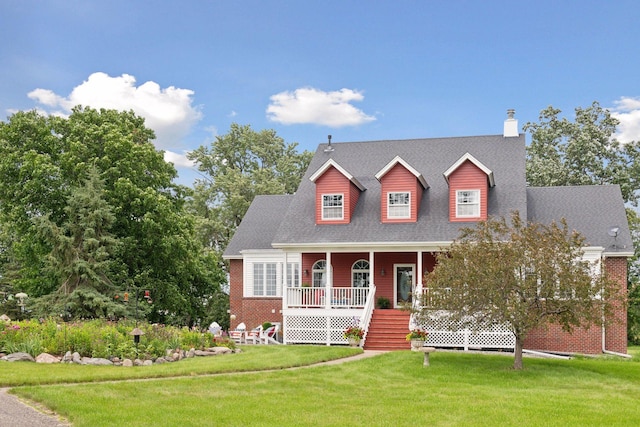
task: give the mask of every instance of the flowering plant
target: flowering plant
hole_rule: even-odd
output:
[[[410,333],[406,335],[406,339],[407,341],[416,340],[424,340],[426,341],[428,334],[426,331],[419,329],[412,329]]]
[[[361,328],[357,326],[349,326],[344,332],[344,338],[348,338],[346,339],[352,338],[358,340],[362,339],[364,335],[364,330]]]

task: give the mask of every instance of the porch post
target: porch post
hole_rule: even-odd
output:
[[[327,278],[326,278],[325,301],[325,308],[330,309],[331,307],[331,302],[333,283],[333,272],[331,260],[331,252],[326,252],[326,272]]]
[[[414,292],[413,301],[413,305],[415,309],[419,309],[419,301],[422,294],[423,288],[423,252],[418,250],[417,255],[417,273],[418,277],[416,279],[416,287]]]
[[[288,305],[288,300],[287,302],[288,294],[287,288],[288,266],[288,255],[286,251],[284,254],[284,265],[282,277],[281,291],[282,293],[282,309],[284,310]]]
[[[370,282],[369,286],[370,288],[372,284],[375,284],[375,271],[374,256],[374,252],[370,250],[369,254],[370,278]]]

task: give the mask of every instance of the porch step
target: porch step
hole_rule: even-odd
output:
[[[409,323],[410,313],[406,311],[387,309],[374,309],[369,328],[364,346],[364,349],[371,350],[406,350],[410,349],[410,342],[406,341],[406,336],[409,331]]]

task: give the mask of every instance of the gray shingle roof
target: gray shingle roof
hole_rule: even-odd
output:
[[[325,153],[326,144],[321,144],[316,153],[275,238],[274,243],[288,245],[330,242],[344,243],[387,242],[439,242],[452,240],[463,223],[449,223],[448,185],[442,173],[468,152],[494,173],[496,186],[489,190],[489,215],[506,215],[514,209],[526,214],[525,173],[525,148],[524,135],[512,138],[505,138],[501,135],[490,136],[340,143],[333,143],[334,152]],[[424,176],[430,187],[424,192],[417,223],[381,224],[380,209],[381,186],[374,176],[398,155]],[[351,223],[346,225],[315,225],[315,185],[308,178],[331,158],[356,178],[366,189],[360,196]]]
[[[224,253],[223,257],[235,257],[240,255],[240,251],[250,249],[256,250],[271,249],[274,236],[278,229],[283,219],[283,214],[288,208],[294,195],[260,195],[256,196],[235,232]]]
[[[495,187],[489,189],[489,215],[507,217],[515,210],[530,220],[545,223],[565,218],[571,228],[578,230],[586,237],[589,245],[605,247],[610,252],[615,250],[626,254],[633,251],[621,193],[618,186],[547,187],[527,188],[525,178],[525,135],[506,139],[501,135],[488,136],[340,143],[333,143],[334,151],[325,153],[326,144],[320,145],[295,195],[283,196],[257,196],[237,230],[224,254],[226,258],[239,256],[241,250],[252,249],[257,250],[288,246],[314,246],[379,244],[415,244],[449,242],[458,236],[460,228],[474,223],[449,223],[448,185],[442,173],[468,152],[494,173]],[[425,190],[416,223],[382,224],[380,214],[381,183],[374,176],[396,156],[400,156],[425,178],[430,187]],[[350,224],[338,225],[315,225],[315,184],[309,179],[330,157],[366,188],[361,194]],[[614,225],[621,228],[615,241],[607,232]]]
[[[531,187],[527,189],[528,211],[528,220],[547,224],[565,218],[569,227],[578,231],[585,237],[589,246],[602,246],[609,252],[633,252],[632,243],[625,212],[623,199],[619,186],[615,185],[601,185],[597,186],[543,187]],[[612,226],[620,227],[617,237],[611,237],[608,233]]]

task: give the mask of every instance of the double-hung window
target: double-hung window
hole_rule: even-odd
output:
[[[300,285],[299,279],[300,275],[300,263],[293,263],[289,262],[287,264],[286,283],[287,287],[299,287]]]
[[[343,194],[324,194],[322,197],[322,220],[342,220],[344,217],[344,204],[343,200],[344,198]]]
[[[480,216],[480,190],[458,190],[457,193],[456,216],[459,218],[474,218]]]
[[[277,263],[253,263],[253,296],[277,296]]]
[[[388,195],[387,217],[391,219],[405,219],[410,218],[410,192],[389,192]]]

